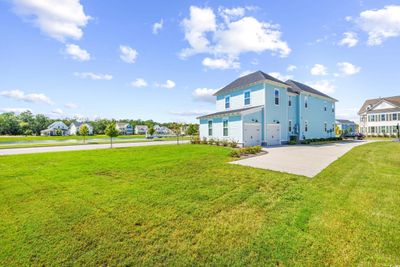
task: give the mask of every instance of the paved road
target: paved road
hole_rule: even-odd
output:
[[[300,145],[288,146],[268,147],[264,149],[269,153],[264,155],[231,162],[232,164],[236,164],[253,167],[307,176],[308,177],[313,177],[319,173],[333,162],[356,146],[362,145],[367,143],[367,141],[356,141],[352,142],[345,142],[322,145]]]
[[[0,155],[10,155],[23,154],[38,153],[51,152],[70,151],[87,150],[102,149],[109,148],[111,144],[89,144],[85,145],[80,145],[64,146],[42,147],[20,148],[0,149]],[[163,145],[169,145],[176,144],[176,141],[152,141],[150,142],[144,142],[122,143],[116,143],[112,146],[116,148],[127,147],[150,146]],[[188,139],[183,141],[179,141],[179,143],[189,143]]]

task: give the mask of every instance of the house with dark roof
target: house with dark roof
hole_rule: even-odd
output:
[[[400,96],[392,96],[390,97],[383,97],[372,99],[366,100],[358,112],[358,114],[360,117],[360,132],[369,136],[396,136],[399,130],[400,126]]]
[[[216,101],[216,112],[199,117],[200,123],[200,137],[208,139],[223,139],[234,140],[245,146],[262,145],[278,145],[287,142],[291,139],[302,140],[312,138],[325,138],[334,136],[335,122],[335,104],[337,100],[307,85],[297,81],[289,80],[284,82],[261,71],[258,71],[236,79],[215,93]]]

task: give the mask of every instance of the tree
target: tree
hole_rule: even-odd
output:
[[[189,124],[189,125],[186,132],[187,134],[188,135],[193,136],[198,134],[198,125],[194,124]]]
[[[110,137],[110,145],[112,149],[112,143],[113,137],[117,137],[119,135],[119,131],[116,128],[116,123],[117,122],[113,121],[111,122],[107,125],[107,126],[105,130],[105,134]]]
[[[81,136],[82,134],[84,141],[83,143],[85,144],[86,142],[86,137],[89,133],[89,129],[87,125],[85,124],[84,124],[80,127],[79,132]]]
[[[21,133],[21,130],[19,122],[17,116],[16,117],[14,113],[2,113],[4,114],[0,114],[0,134],[3,135],[17,135]]]
[[[52,121],[47,117],[46,116],[41,114],[37,114],[34,119],[34,121],[32,129],[33,133],[37,135],[40,135],[40,132],[45,129],[50,125]]]
[[[181,134],[182,124],[178,123],[172,123],[170,127],[171,127],[171,129],[176,136],[177,138],[177,144],[179,144],[179,137]]]
[[[150,136],[153,136],[155,132],[155,130],[153,126],[152,126],[148,128],[148,131],[147,131]]]

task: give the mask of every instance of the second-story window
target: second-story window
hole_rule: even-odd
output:
[[[328,103],[324,102],[324,111],[327,111],[327,104]]]
[[[244,105],[250,105],[251,102],[250,97],[250,91],[246,91],[248,92],[244,92]]]
[[[212,136],[212,121],[208,121],[208,135],[211,136]]]
[[[275,89],[274,94],[275,101],[275,105],[279,105],[280,101],[280,94],[278,89]]]
[[[305,96],[304,101],[304,107],[307,108],[308,108],[308,98],[309,97]]]
[[[385,121],[386,119],[386,118],[385,114],[381,114],[381,121]]]
[[[332,112],[335,112],[335,106],[333,102],[331,108]]]
[[[392,116],[393,121],[396,121],[397,119],[397,113],[393,113]]]
[[[288,105],[290,108],[292,105],[292,101],[291,96],[289,96]]]
[[[228,96],[226,97],[225,98],[225,109],[229,109],[230,107],[230,97]]]

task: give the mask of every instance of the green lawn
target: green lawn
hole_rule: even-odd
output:
[[[0,136],[0,143],[3,142],[24,141],[37,141],[46,140],[44,141],[51,140],[83,140],[83,136]],[[120,138],[145,138],[145,135],[121,135],[117,137]],[[104,135],[92,135],[90,136],[86,136],[87,141],[88,140],[93,139],[104,138],[108,138],[108,136]]]
[[[228,164],[230,148],[200,145],[161,146],[25,155],[0,157],[0,266],[31,265],[133,265],[254,265],[319,266],[323,265],[348,266],[394,266],[400,263],[400,143],[376,142],[355,148],[312,179],[304,177]]]

